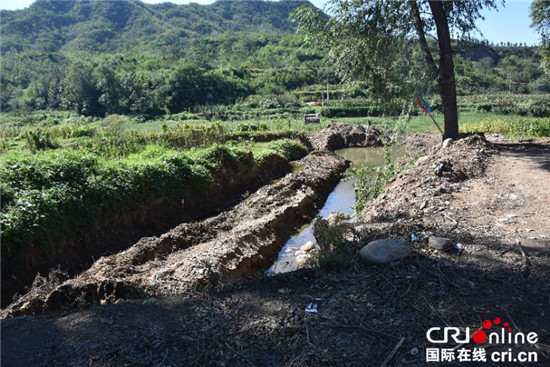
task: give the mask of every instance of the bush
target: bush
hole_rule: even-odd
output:
[[[54,139],[51,132],[46,130],[36,130],[32,131],[29,131],[23,134],[23,138],[25,139],[27,147],[32,150],[38,150],[55,149],[59,147],[59,145]]]
[[[14,248],[22,244],[33,243],[48,246],[57,238],[68,234],[73,230],[89,225],[106,209],[118,209],[144,202],[153,197],[170,200],[188,191],[199,191],[205,187],[211,179],[211,174],[204,161],[190,159],[187,153],[163,150],[151,154],[151,150],[119,160],[106,159],[96,155],[64,150],[56,154],[24,155],[6,157],[0,166],[0,175],[3,179],[2,190],[2,211],[0,215],[0,221],[2,228],[2,256],[13,253]],[[144,159],[148,154],[150,159]]]
[[[0,204],[1,252],[4,260],[31,243],[46,250],[57,240],[89,228],[105,213],[113,211],[126,211],[159,198],[169,201],[177,199],[186,194],[203,192],[212,180],[212,175],[219,167],[221,163],[229,161],[238,164],[249,164],[253,161],[248,149],[241,147],[230,147],[214,144],[207,148],[192,149],[187,151],[177,151],[159,144],[147,144],[137,152],[124,157],[115,158],[102,156],[96,152],[62,149],[34,154],[28,152],[9,153],[0,157],[0,184],[1,200]],[[306,148],[298,142],[289,140],[255,144],[252,149],[258,162],[271,154],[277,154],[288,159],[296,159],[308,153]]]

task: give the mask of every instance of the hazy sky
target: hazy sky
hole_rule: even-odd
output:
[[[478,27],[482,32],[485,38],[496,43],[502,42],[525,43],[532,45],[539,43],[539,36],[530,28],[529,7],[531,0],[508,0],[504,8],[500,7],[498,11],[491,11],[483,12],[486,20],[478,22]],[[9,10],[21,9],[32,4],[33,0],[0,0],[0,9],[11,9]],[[141,0],[147,3],[152,3],[171,2],[179,4],[195,3],[206,4],[214,2],[213,0]],[[321,8],[325,5],[326,0],[313,0],[312,3]]]

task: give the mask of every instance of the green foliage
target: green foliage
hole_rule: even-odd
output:
[[[302,37],[291,34],[295,29],[288,18],[288,13],[307,2],[287,1],[276,3],[259,1],[250,3],[234,2],[219,2],[204,6],[194,4],[184,5],[165,4],[151,5],[132,0],[109,2],[95,1],[89,2],[69,1],[62,6],[53,1],[42,0],[21,11],[2,11],[2,43],[3,65],[0,75],[3,92],[0,100],[4,111],[30,111],[40,109],[70,109],[84,115],[102,116],[109,114],[145,113],[155,115],[196,110],[198,106],[228,104],[254,93],[282,92],[287,88],[309,84],[313,77],[316,81],[321,58],[317,49],[309,49],[306,59],[300,47]]]
[[[340,55],[340,62],[324,62],[324,56],[330,53],[321,41],[332,33],[323,32],[306,45],[303,34],[291,34],[295,27],[288,21],[288,14],[300,5],[311,5],[301,2],[254,2],[254,8],[262,9],[262,13],[250,14],[249,5],[239,2],[217,2],[209,6],[164,4],[152,5],[126,0],[117,2],[82,2],[60,5],[50,1],[41,1],[22,11],[2,11],[3,51],[0,75],[2,110],[25,114],[37,110],[70,110],[79,116],[140,115],[144,121],[167,115],[177,121],[201,118],[218,121],[297,118],[308,110],[301,108],[301,102],[322,101],[326,98],[326,82],[330,84],[331,105],[321,111],[327,117],[395,115],[408,108],[417,90],[429,90],[432,85],[421,62],[421,54],[410,38],[399,38],[401,25],[378,39],[380,44],[372,46],[362,34],[343,42],[351,48]],[[488,47],[476,42],[460,42],[455,60],[459,93],[506,91],[521,93],[550,93],[550,81],[540,66],[540,57],[533,47]],[[373,47],[364,55],[351,49],[362,42]],[[368,81],[343,86],[341,82],[362,76]],[[363,103],[345,107],[340,101],[354,98]],[[42,123],[55,127],[65,118],[56,117]],[[363,66],[352,73],[344,73],[340,66]],[[400,2],[387,2],[390,8]]]
[[[339,225],[333,226],[329,226],[327,222],[319,217],[313,222],[315,236],[319,249],[317,260],[318,264],[321,268],[325,268],[331,266],[349,265],[353,259],[357,252],[356,246],[345,239],[346,230],[354,230]]]
[[[28,148],[32,150],[39,150],[54,149],[59,147],[59,144],[55,141],[51,132],[46,130],[36,130],[32,131],[29,131],[23,134],[23,138],[25,139]]]
[[[461,125],[461,131],[466,132],[481,132],[502,134],[511,137],[546,137],[550,136],[550,118],[529,119],[518,117],[512,117],[514,118],[498,119],[482,119],[478,121],[469,123],[465,123]]]
[[[550,74],[550,1],[546,0],[535,0],[531,3],[530,12],[532,20],[532,25],[541,37],[541,51],[544,57],[544,64],[546,72]]]
[[[229,147],[216,144],[204,148],[179,151],[157,144],[147,144],[135,153],[114,159],[110,156],[105,157],[89,151],[61,149],[33,154],[27,151],[11,152],[0,157],[0,190],[2,199],[0,203],[0,225],[2,229],[2,256],[8,258],[23,247],[33,244],[41,246],[45,249],[58,238],[72,235],[76,231],[87,228],[107,212],[130,210],[134,207],[159,198],[169,201],[191,193],[200,195],[212,180],[212,175],[223,162],[231,161],[237,164],[250,164],[252,158],[247,147]],[[258,155],[253,158],[260,163],[267,155],[276,154],[288,159],[301,158],[307,151],[300,143],[288,140],[254,144],[252,151]]]
[[[353,167],[347,170],[345,174],[347,178],[353,177],[358,179],[355,184],[356,196],[356,203],[354,207],[355,212],[358,214],[362,212],[366,205],[380,195],[384,188],[387,181],[400,172],[395,167],[392,161],[389,147],[386,146],[384,156],[385,164],[381,166],[375,167],[364,164],[356,168]]]
[[[261,145],[252,146],[252,151],[256,160],[260,161],[260,162],[268,156],[274,154],[276,154],[284,158],[289,161],[299,159],[305,156],[308,152],[306,147],[302,144],[294,140],[286,139],[282,139],[265,143],[259,144]]]
[[[378,101],[390,101],[399,96],[410,97],[430,84],[419,53],[415,51],[414,44],[405,37],[404,30],[398,27],[400,21],[394,17],[401,2],[368,2],[361,4],[348,1],[332,1],[331,13],[333,17],[327,20],[321,12],[308,8],[302,8],[296,12],[295,17],[300,23],[300,29],[306,33],[306,41],[310,44],[320,43],[329,48],[328,58],[335,65],[345,81],[351,83],[363,80],[368,86],[368,90]]]
[[[514,115],[534,117],[546,117],[550,116],[550,95],[496,95],[485,94],[481,95],[474,95],[461,97],[459,101],[460,111],[470,111],[491,112],[502,115]]]
[[[191,161],[183,154],[174,154],[166,153],[146,162],[133,157],[117,161],[105,160],[97,156],[67,151],[59,151],[54,155],[27,156],[9,157],[3,160],[0,169],[3,180],[13,190],[3,195],[1,219],[3,231],[2,238],[3,253],[10,254],[18,244],[34,243],[46,246],[63,234],[67,234],[73,229],[88,225],[105,210],[111,210],[126,206],[131,202],[140,202],[151,197],[173,198],[186,190],[197,189],[206,184],[210,178],[209,172],[198,162]]]
[[[1,16],[3,21],[4,35],[1,48],[2,54],[10,52],[19,52],[23,49],[35,49],[48,52],[63,50],[73,51],[84,50],[95,52],[108,52],[133,50],[138,52],[155,50],[155,52],[178,55],[179,51],[189,46],[189,38],[214,34],[256,31],[260,30],[266,33],[283,32],[292,33],[295,27],[288,19],[289,13],[306,2],[300,1],[285,1],[278,3],[258,1],[244,3],[237,1],[221,1],[208,5],[190,4],[186,5],[164,4],[153,5],[133,0],[107,1],[85,1],[69,0],[62,3],[54,0],[41,0],[20,11],[2,11]]]

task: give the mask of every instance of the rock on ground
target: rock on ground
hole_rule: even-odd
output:
[[[411,246],[408,242],[392,239],[383,239],[371,242],[361,249],[359,253],[362,260],[367,263],[380,265],[390,263],[390,262],[403,259],[411,254]]]
[[[326,219],[328,223],[329,226],[334,226],[343,222],[350,219],[350,215],[343,213],[331,213]]]
[[[428,245],[432,248],[440,251],[444,251],[452,247],[453,243],[451,239],[442,237],[430,236],[428,240]]]
[[[301,246],[300,250],[306,252],[308,252],[314,249],[315,246],[313,242],[312,241],[308,241],[307,243],[302,246]]]

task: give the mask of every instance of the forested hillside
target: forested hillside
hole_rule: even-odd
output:
[[[314,6],[306,1],[219,1],[210,5],[176,5],[170,3],[151,5],[135,0],[109,1],[62,1],[38,0],[29,8],[18,11],[1,11],[2,67],[0,74],[2,111],[27,112],[38,110],[73,110],[83,115],[130,114],[158,115],[200,110],[208,107],[238,103],[245,108],[274,107],[299,107],[301,102],[322,99],[329,83],[333,99],[366,96],[362,85],[358,85],[351,91],[343,86],[334,68],[323,61],[326,52],[314,45],[305,46],[303,36],[297,33],[290,15],[299,6]],[[537,48],[514,45],[497,46],[474,42],[457,45],[456,68],[459,94],[495,92],[528,93],[549,93],[550,79],[544,74]],[[359,105],[368,105],[373,101],[361,101]]]
[[[289,19],[288,14],[298,7],[309,3],[303,0],[284,1],[276,3],[260,1],[218,1],[210,5],[189,4],[184,6],[168,3],[152,5],[135,0],[109,1],[92,0],[70,1],[38,0],[28,8],[20,11],[2,11],[3,37],[1,48],[2,53],[29,51],[44,51],[49,52],[66,51],[113,52],[178,53],[188,47],[193,39],[202,36],[213,36],[230,32],[278,32],[291,33],[296,29]]]

